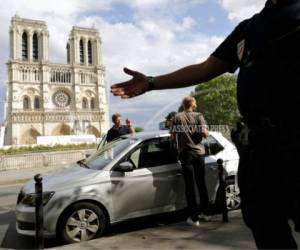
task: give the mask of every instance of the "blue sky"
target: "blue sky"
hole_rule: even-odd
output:
[[[232,30],[238,22],[252,15],[263,7],[266,0],[114,0],[0,0],[0,20],[2,31],[0,35],[0,121],[3,121],[3,104],[7,79],[6,72],[6,63],[8,59],[8,30],[11,17],[17,12],[22,17],[47,21],[50,37],[50,62],[66,63],[66,54],[65,47],[69,33],[73,25],[87,27],[94,26],[99,29],[103,44],[103,63],[106,68],[106,82],[108,89],[111,84],[128,79],[121,69],[126,66],[143,72],[148,75],[157,75],[170,72],[187,65],[201,62],[209,55]],[[186,88],[177,90],[154,91],[133,99],[125,100],[109,95],[110,113],[120,112],[124,118],[130,117],[135,126],[140,126],[149,130],[158,128],[158,121],[162,120],[169,111],[176,110],[182,98],[194,88]]]

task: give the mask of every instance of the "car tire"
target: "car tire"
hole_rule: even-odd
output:
[[[236,210],[240,208],[241,202],[240,194],[239,189],[235,181],[235,179],[227,179],[226,182],[226,197],[227,207],[228,211]]]
[[[85,202],[77,203],[68,208],[62,215],[58,224],[57,231],[58,237],[63,241],[67,243],[76,243],[91,240],[98,237],[102,236],[106,228],[107,220],[104,213],[101,208],[94,204]]]

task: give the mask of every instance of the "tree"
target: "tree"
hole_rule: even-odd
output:
[[[195,97],[197,102],[197,111],[202,113],[206,120],[209,125],[227,125],[232,126],[235,122],[239,114],[237,105],[236,92],[236,76],[226,74],[203,84],[199,84],[195,89],[195,91],[190,94]]]
[[[136,127],[134,128],[136,133],[141,132],[143,132],[145,130],[141,127]]]

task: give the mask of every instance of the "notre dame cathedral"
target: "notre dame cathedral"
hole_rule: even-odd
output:
[[[72,27],[66,47],[66,58],[67,64],[55,64],[49,62],[49,33],[45,22],[21,18],[16,15],[12,18],[9,32],[10,44],[10,57],[7,63],[8,75],[5,109],[5,145],[35,144],[38,136],[93,134],[98,138],[108,130],[109,123],[108,116],[108,107],[104,77],[105,69],[102,63],[101,52],[101,40],[98,30],[92,28]]]

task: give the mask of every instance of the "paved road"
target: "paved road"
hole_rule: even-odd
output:
[[[3,249],[34,249],[34,238],[24,236],[17,234],[15,227],[15,215],[14,211],[15,205],[19,191],[22,185],[23,184],[17,184],[13,185],[1,185],[0,188],[0,247]],[[54,239],[47,239],[45,242],[45,248],[62,245]]]
[[[21,188],[22,184],[14,184],[10,185],[0,185],[0,249],[34,249],[34,238],[20,235],[16,232],[15,225],[15,215],[14,211],[15,205],[19,191]],[[180,212],[178,213],[172,213],[166,216],[165,215],[143,218],[123,223],[113,227],[111,229],[104,237],[112,237],[116,235],[120,236],[124,234],[137,232],[144,229],[149,229],[153,228],[154,231],[157,226],[162,226],[182,221],[185,217],[184,212]],[[45,239],[45,248],[57,247],[64,245],[56,239]]]
[[[170,244],[175,245],[171,248],[179,248],[228,249],[254,248],[253,240],[249,230],[243,225],[239,210],[230,214],[230,223],[226,224],[221,223],[220,215],[212,222],[204,225],[199,230],[188,226],[184,223],[185,216],[185,212],[180,212],[138,219],[119,224],[115,226],[102,238],[86,243],[65,246],[60,242],[55,239],[45,239],[45,248],[57,247],[65,249],[106,249],[110,248],[115,249],[124,246],[124,248],[139,249],[143,248],[162,249],[170,248]],[[34,249],[34,238],[24,236],[17,234],[15,227],[15,219],[14,208],[18,193],[22,185],[20,184],[15,184],[11,185],[0,185],[0,249]],[[300,234],[295,234],[296,238],[300,247]]]

